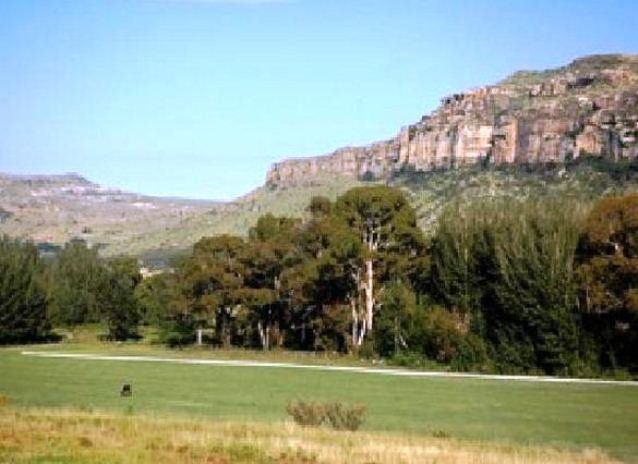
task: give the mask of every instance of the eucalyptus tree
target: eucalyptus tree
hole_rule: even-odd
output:
[[[289,330],[289,339],[293,345],[306,349],[346,351],[352,344],[348,341],[348,317],[343,314],[350,308],[348,298],[355,290],[351,275],[361,256],[361,244],[357,237],[340,218],[333,214],[333,203],[324,197],[314,197],[311,201],[308,210],[310,217],[297,231],[293,236],[298,255],[296,263],[282,272],[282,280],[289,306],[290,321]]]
[[[245,273],[242,292],[242,301],[249,310],[249,316],[256,328],[261,346],[266,350],[270,348],[274,331],[276,344],[280,346],[283,342],[282,330],[287,329],[290,319],[288,299],[288,293],[282,282],[283,275],[286,271],[299,263],[302,258],[299,250],[295,242],[295,237],[300,221],[296,219],[274,216],[269,214],[259,218],[258,222],[249,232],[249,240],[241,259],[244,265]]]
[[[360,347],[366,335],[374,329],[374,314],[378,309],[379,283],[387,280],[391,274],[399,272],[405,264],[405,260],[416,258],[422,254],[425,245],[422,233],[417,226],[415,211],[401,191],[387,186],[355,187],[337,199],[335,206],[335,213],[358,238],[363,247],[351,274],[355,287],[349,298],[352,311],[352,342],[355,347]]]
[[[180,273],[184,288],[185,297],[189,302],[190,312],[193,317],[200,320],[200,324],[214,324],[218,341],[226,346],[230,345],[233,336],[238,334],[237,327],[233,327],[234,320],[241,316],[242,290],[244,285],[245,269],[242,258],[246,248],[246,242],[240,237],[228,235],[201,238],[194,246],[192,255],[183,262]]]

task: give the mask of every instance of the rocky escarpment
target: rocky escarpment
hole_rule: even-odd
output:
[[[585,154],[617,158],[638,158],[638,55],[598,55],[579,59],[564,67],[544,72],[520,72],[496,85],[479,88],[443,98],[439,108],[416,123],[402,128],[395,138],[360,147],[346,147],[324,156],[287,160],[273,165],[267,175],[267,184],[273,186],[304,182],[322,175],[340,175],[355,178],[384,178],[404,169],[424,171],[481,163],[533,163],[564,160]]]

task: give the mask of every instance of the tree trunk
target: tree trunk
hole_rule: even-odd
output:
[[[262,349],[266,350],[266,337],[264,332],[263,325],[261,321],[258,321],[257,326],[258,332],[262,346]]]
[[[226,321],[226,346],[229,347],[231,346],[231,340],[232,336],[231,329],[231,315],[232,311],[229,307],[227,314]]]
[[[360,316],[360,311],[358,307],[356,298],[351,298],[350,301],[352,313],[352,345],[357,348],[361,346],[366,332],[366,325],[364,320]]]
[[[352,313],[352,343],[353,347],[357,348],[361,346],[367,332],[367,325],[363,314],[358,306],[357,302],[357,298],[351,298],[350,302]]]
[[[266,326],[265,333],[265,342],[264,349],[265,351],[269,350],[270,342],[270,334],[271,328],[269,324]]]
[[[366,326],[367,331],[372,331],[373,327],[373,312],[375,303],[374,294],[374,278],[373,263],[371,259],[367,259],[365,263],[366,267],[366,281],[363,287],[365,296]]]

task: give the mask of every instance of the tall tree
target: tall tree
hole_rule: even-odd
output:
[[[433,242],[432,285],[436,295],[450,310],[466,315],[473,332],[487,339],[492,345],[501,367],[525,370],[540,367],[548,372],[556,372],[569,366],[577,355],[578,335],[576,320],[574,316],[575,300],[573,277],[573,262],[582,212],[576,203],[568,201],[553,201],[547,198],[539,200],[492,199],[454,207],[444,213]]]
[[[545,199],[541,201],[533,200],[506,207],[490,229],[489,235],[494,245],[498,277],[491,286],[494,291],[493,310],[489,309],[489,300],[484,301],[487,334],[499,347],[499,354],[513,348],[518,352],[507,363],[525,368],[538,367],[550,374],[560,373],[567,374],[578,356],[578,329],[576,317],[576,298],[573,266],[579,231],[584,212],[577,202]]]
[[[49,278],[49,283],[52,317],[56,323],[70,325],[101,321],[100,295],[105,277],[105,270],[95,248],[89,248],[84,240],[72,240],[66,244],[50,267]]]
[[[159,326],[174,316],[176,312],[182,312],[182,308],[176,306],[177,301],[182,299],[181,288],[179,284],[178,277],[174,272],[164,272],[150,276],[142,280],[135,288],[135,296],[140,312],[141,320],[142,324]]]
[[[357,293],[356,283],[353,279],[353,274],[360,265],[362,245],[356,233],[348,227],[342,219],[333,213],[334,205],[325,197],[314,197],[308,209],[311,216],[296,235],[296,245],[301,257],[296,265],[285,270],[282,277],[291,308],[291,323],[294,327],[296,346],[308,349],[345,351],[353,344],[348,341],[350,327],[349,313],[351,296]]]
[[[387,285],[381,299],[383,310],[379,314],[374,335],[376,351],[383,356],[396,355],[401,351],[415,350],[409,340],[412,330],[412,326],[418,311],[415,293],[398,278]]]
[[[392,265],[396,258],[402,255],[410,257],[417,257],[423,252],[424,242],[421,231],[417,226],[415,211],[401,191],[396,189],[384,186],[353,188],[337,199],[335,207],[336,213],[359,238],[363,246],[361,257],[361,265],[356,267],[353,273],[353,277],[357,284],[357,293],[352,295],[350,300],[353,310],[353,346],[361,346],[367,333],[373,330],[374,315],[377,308],[378,292],[378,282],[385,279],[392,270],[397,270],[401,267]]]
[[[120,257],[111,260],[106,263],[104,271],[105,277],[102,282],[100,303],[102,318],[106,321],[109,333],[109,338],[113,340],[122,341],[132,338],[138,338],[138,327],[141,317],[140,309],[134,293],[136,287],[141,281],[141,275],[136,260],[124,257]]]
[[[615,368],[624,366],[638,371],[638,194],[621,197],[610,197],[597,202],[587,219],[578,246],[578,262],[576,271],[579,285],[581,309],[589,332],[600,346],[602,356],[600,362],[605,366]]]
[[[42,340],[49,336],[51,327],[47,315],[47,306],[46,295],[41,283],[41,270],[36,247],[30,243],[21,243],[3,236],[0,240],[0,343],[22,343],[38,341]]]
[[[181,272],[185,287],[185,293],[190,303],[190,312],[196,318],[207,324],[214,324],[218,341],[226,346],[230,345],[233,335],[237,333],[237,327],[233,327],[234,319],[240,315],[245,274],[244,264],[242,260],[246,247],[246,243],[242,238],[229,235],[203,238],[194,245],[192,256],[184,262]]]
[[[277,217],[269,214],[259,218],[258,222],[249,232],[249,242],[242,258],[245,268],[245,276],[242,297],[243,302],[251,311],[251,317],[254,321],[262,348],[266,350],[270,348],[273,330],[276,334],[276,344],[280,346],[283,342],[280,327],[288,322],[289,317],[287,299],[287,292],[282,283],[282,278],[285,271],[299,263],[301,259],[299,250],[295,243],[295,235],[300,221],[291,218]]]

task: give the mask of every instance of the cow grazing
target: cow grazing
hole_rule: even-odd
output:
[[[120,396],[124,397],[126,396],[127,397],[132,395],[132,388],[131,384],[123,384],[120,392]]]

